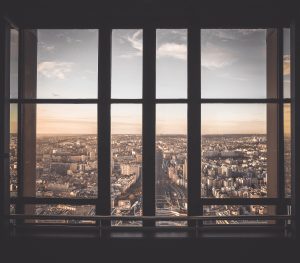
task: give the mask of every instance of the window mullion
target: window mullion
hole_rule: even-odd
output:
[[[24,75],[24,51],[23,45],[24,47],[24,29],[19,29],[19,43],[18,72],[18,102],[17,106],[18,106],[17,120],[18,118],[17,137],[18,144],[17,149],[17,186],[18,184],[17,191],[17,196],[19,199],[23,199],[24,185],[24,180],[23,157],[23,110],[22,112],[23,104],[19,101],[23,99],[23,85],[25,76]],[[16,202],[15,212],[18,214],[24,214],[24,202]],[[21,223],[21,219],[19,222]]]
[[[156,65],[156,30],[152,27],[146,27],[143,32],[143,44],[144,42],[143,51],[143,106],[143,127],[142,129],[143,133],[142,137],[143,143],[143,180],[142,184],[143,192],[143,216],[155,216],[155,103]],[[142,223],[145,226],[154,226],[154,222],[147,221]]]
[[[283,29],[278,27],[277,31],[278,37],[277,42],[278,40],[277,49],[277,70],[278,70],[277,74],[278,78],[278,97],[279,101],[278,110],[278,162],[277,164],[278,168],[277,181],[278,179],[278,197],[280,200],[284,200],[285,194],[285,182],[284,177],[285,179],[284,168],[284,135],[283,131],[284,127],[283,110],[284,105],[283,100]],[[287,210],[282,201],[280,204],[277,208],[277,214],[285,214]]]
[[[98,144],[98,202],[96,206],[96,215],[110,215],[111,210],[110,199],[110,170],[111,148],[110,150],[111,138],[110,105],[111,83],[111,28],[107,27],[99,29],[98,73]]]
[[[201,144],[201,134],[200,124],[201,120],[199,99],[200,99],[201,77],[200,46],[200,29],[196,27],[190,27],[188,30],[188,216],[202,215],[203,211],[203,205],[199,202],[201,195],[200,179],[201,167],[200,159],[201,160],[200,146]]]
[[[300,92],[299,88],[300,82],[300,51],[298,47],[300,46],[300,26],[299,19],[293,22],[291,29],[291,126],[291,135],[292,141],[291,145],[292,167],[291,173],[292,175],[292,215],[296,217],[293,222],[293,232],[294,236],[299,238],[300,234],[300,191],[298,191],[300,188],[300,179],[298,175],[299,168],[300,162],[300,156],[299,152],[300,146],[299,134],[300,130],[300,118],[299,114],[300,110]]]
[[[1,237],[5,237],[8,236],[8,220],[2,216],[9,216],[9,196],[10,198],[9,186],[9,121],[10,108],[9,101],[9,90],[10,86],[9,83],[10,43],[10,29],[8,24],[2,19],[0,22],[0,86],[0,119],[1,123],[0,128],[0,157],[1,155],[0,164],[0,214],[1,218],[0,225],[0,229]]]

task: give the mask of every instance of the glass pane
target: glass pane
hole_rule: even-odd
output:
[[[97,197],[97,177],[98,173],[97,152],[97,105],[83,105],[59,104],[55,105],[43,104],[36,107],[37,116],[36,131],[36,143],[27,139],[27,143],[31,143],[36,144],[36,186],[31,183],[35,181],[29,178],[33,174],[30,166],[26,168],[25,173],[26,182],[24,191],[29,195],[36,192],[37,197],[87,198],[92,198]],[[24,116],[29,117],[31,108],[27,108],[27,112]],[[29,164],[34,161],[32,156],[27,161]]]
[[[155,163],[156,191],[155,195],[156,201],[156,216],[187,216],[187,106],[184,104],[157,104],[156,109],[156,152]],[[186,225],[186,221],[170,221],[166,222],[161,221],[156,224],[160,226],[167,225]]]
[[[142,214],[142,105],[138,104],[113,104],[111,108],[111,190],[111,214],[118,216],[141,216]],[[143,224],[138,221],[114,221],[111,225],[124,226],[140,226]]]
[[[275,206],[257,205],[243,205],[245,206],[237,205],[212,205],[208,206],[203,206],[203,215],[208,216],[248,216],[255,215],[253,216],[266,215],[274,215],[275,210]],[[204,221],[204,224],[250,224],[252,225],[274,223],[274,221],[266,220],[237,220],[210,220]]]
[[[287,197],[291,197],[291,105],[289,104],[284,104],[284,124],[283,122],[284,130],[284,164],[285,184],[285,196]]]
[[[11,104],[10,107],[10,192],[11,196],[17,196],[18,181],[17,180],[17,166],[18,162],[17,158],[18,150],[18,139],[17,135],[18,129],[18,105],[16,104]]]
[[[205,104],[201,106],[201,132],[202,136],[201,141],[201,154],[202,158],[201,171],[201,196],[211,198],[259,198],[269,196],[276,195],[276,187],[275,189],[277,174],[275,170],[273,175],[269,169],[273,160],[274,164],[271,166],[276,167],[277,155],[277,138],[269,134],[267,139],[267,134],[272,128],[275,133],[274,123],[270,122],[269,127],[267,127],[267,111],[271,105],[259,104]],[[276,108],[271,108],[276,118]],[[268,172],[270,172],[270,176],[268,177]]]
[[[266,30],[262,29],[203,29],[201,32],[201,92],[202,98],[266,98]]]
[[[156,32],[156,98],[187,98],[187,29],[158,29]]]
[[[135,29],[123,29],[121,30],[113,30],[112,33],[112,98],[142,98],[142,81],[143,59],[143,31]]]
[[[19,34],[18,30],[14,29],[11,29],[10,32],[11,39],[10,40],[10,88],[10,98],[18,98],[18,68],[19,48]]]
[[[25,213],[29,214],[42,215],[68,215],[72,216],[73,215],[78,216],[94,216],[95,214],[95,206],[89,205],[73,205],[59,204],[57,205],[26,205],[25,208]],[[49,220],[43,220],[37,219],[32,221],[35,223],[54,224],[91,224],[95,223],[95,221],[83,220],[65,220],[61,219]]]
[[[91,29],[85,30],[72,30],[45,29],[36,31],[38,40],[37,47],[37,98],[52,98],[56,99],[63,98],[97,98],[98,72],[98,30]]]
[[[290,29],[288,28],[284,28],[283,31],[283,65],[284,85],[284,98],[290,98],[291,89],[291,85],[290,66]]]

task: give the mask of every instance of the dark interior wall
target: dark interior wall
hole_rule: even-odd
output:
[[[95,1],[87,0],[78,2],[74,1],[51,0],[47,1],[33,1],[1,0],[0,5],[0,14],[18,26],[25,28],[53,28],[57,27],[72,28],[86,28],[101,27],[104,22],[128,27],[137,23],[143,25],[152,24],[163,25],[173,24],[174,26],[183,24],[187,25],[191,21],[198,21],[201,25],[209,27],[236,27],[240,25],[252,27],[261,26],[289,25],[292,20],[300,17],[299,10],[296,5],[296,1],[287,0],[278,2],[266,0],[239,1],[233,0],[226,1],[216,0],[203,1],[181,0],[123,0]],[[50,240],[28,239],[6,241],[1,247],[0,262],[136,262],[249,262],[290,262],[295,263],[300,261],[299,252],[300,245],[293,240],[271,239],[205,239],[197,241],[191,240],[102,240],[82,240],[58,239]]]
[[[11,241],[7,243],[7,247],[1,255],[2,259],[4,255],[7,260],[1,262],[87,262],[181,262],[207,262],[211,263],[220,262],[251,262],[255,263],[290,262],[294,263],[299,262],[299,254],[297,250],[298,245],[291,241],[282,240],[248,239],[222,240],[208,239],[200,241],[184,240],[143,240],[142,242],[139,240],[105,240],[101,241],[81,240],[67,240],[27,240]]]
[[[66,0],[61,1],[57,0],[46,1],[30,0],[23,1],[17,0],[1,0],[0,12],[18,25],[28,28],[33,28],[38,25],[45,28],[57,27],[57,26],[82,28],[87,27],[100,27],[105,23],[116,23],[121,22],[124,26],[133,24],[137,22],[141,24],[157,23],[159,24],[171,22],[174,25],[191,21],[198,21],[204,26],[213,27],[222,25],[231,26],[244,24],[249,26],[258,25],[274,25],[280,23],[289,23],[290,19],[297,16],[299,12],[297,8],[297,1],[291,0],[279,1],[263,0],[246,0],[242,1],[234,0],[211,0],[207,1],[199,0],[93,0],[78,1]]]

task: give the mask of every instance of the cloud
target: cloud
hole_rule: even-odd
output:
[[[65,40],[66,42],[70,44],[75,43],[81,43],[82,41],[82,39],[77,39],[69,36],[67,35],[69,34],[77,31],[78,30],[74,30],[70,31],[66,31],[69,33],[67,34],[64,30],[64,32],[61,32],[57,34],[56,35],[57,38],[61,38]]]
[[[260,32],[264,32],[266,30],[264,29],[237,29],[237,32],[242,34],[245,35],[250,35],[254,33]]]
[[[169,43],[163,43],[157,50],[157,56],[158,58],[165,57],[171,57],[176,59],[185,60],[187,59],[187,47],[185,44]]]
[[[70,43],[80,43],[83,41],[80,39],[75,39],[67,36],[66,39],[67,42]]]
[[[121,44],[129,43],[129,45],[135,50],[133,51],[121,54],[119,57],[124,58],[130,58],[140,56],[142,56],[143,47],[142,38],[142,30],[138,30],[134,32],[132,36],[128,36],[123,39],[121,37],[119,40]],[[127,42],[124,42],[125,41]]]
[[[238,76],[236,76],[230,73],[226,72],[227,73],[220,74],[220,77],[225,78],[230,80],[239,81],[246,81],[249,79]]]
[[[234,34],[234,31],[229,29],[219,29],[221,30],[215,29],[211,29],[213,30],[206,30],[206,32],[208,36],[217,38],[225,41],[232,40],[236,40],[237,38],[236,34]]]
[[[169,43],[165,43],[160,46],[157,50],[157,56],[158,58],[163,57],[170,57],[178,59],[185,60],[187,59],[187,46],[184,44],[180,44],[171,42]],[[130,52],[120,55],[120,57],[125,58],[131,58],[137,56],[142,56],[143,47],[142,38],[142,30],[137,30],[130,36],[126,36],[128,37],[124,38],[130,45],[134,50],[135,51]]]
[[[46,61],[39,63],[37,69],[38,73],[48,78],[54,78],[61,79],[65,79],[67,74],[71,72],[74,63],[68,62],[61,62],[49,61]]]
[[[202,50],[201,65],[206,68],[210,70],[213,70],[222,68],[231,65],[237,60],[237,56],[231,51],[221,48],[216,46],[211,43],[205,43],[207,44],[203,45]]]
[[[43,50],[47,51],[51,51],[55,49],[55,46],[51,45],[49,45],[45,42],[41,41],[40,43],[39,41],[39,45]]]
[[[127,39],[131,45],[131,46],[137,50],[142,52],[143,48],[142,40],[141,38],[142,30],[138,30],[131,36],[133,37],[128,36]]]
[[[181,41],[186,42],[187,40],[187,30],[181,29],[177,30],[173,29],[172,31],[171,29],[171,33],[175,35],[176,38]]]
[[[46,49],[44,50],[50,51],[56,48],[53,46],[46,46],[42,48]]]
[[[260,32],[262,33],[265,32],[265,29],[205,29],[203,30],[202,31],[202,38],[204,39],[208,38],[212,38],[219,41],[221,40],[222,42],[233,41],[238,40],[238,41],[246,39],[247,41],[252,34]]]

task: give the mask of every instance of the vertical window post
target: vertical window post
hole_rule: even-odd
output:
[[[200,148],[201,132],[200,127],[201,117],[199,100],[200,102],[201,76],[200,47],[200,28],[192,26],[188,28],[188,216],[202,215],[203,212],[203,208],[199,202],[201,195],[200,175],[201,167],[201,153]]]
[[[299,138],[300,130],[300,92],[299,88],[300,84],[300,52],[299,48],[300,44],[300,23],[299,19],[294,21],[291,28],[291,93],[291,123],[292,127],[291,132],[292,144],[291,142],[292,150],[292,172],[291,170],[292,178],[292,215],[294,216],[293,227],[293,231],[294,237],[299,238],[300,236],[300,181],[299,174],[300,156],[299,152],[300,148],[300,136]]]
[[[19,102],[18,105],[18,143],[19,141],[18,150],[18,198],[29,197],[36,197],[36,117],[36,104],[23,104]],[[20,53],[19,62],[19,99],[35,99],[37,95],[37,30],[20,30],[19,47],[19,55]],[[23,213],[34,214],[34,206],[26,206],[26,210],[23,202],[18,204],[16,209],[17,213]]]
[[[154,27],[148,27],[144,28],[143,39],[144,46],[143,49],[143,129],[143,179],[142,186],[143,190],[143,216],[155,216],[155,104],[156,66],[156,32]],[[154,222],[145,221],[143,225],[146,226],[154,226]]]
[[[99,32],[99,51],[98,70],[99,74],[98,81],[98,148],[98,156],[99,160],[98,167],[98,200],[96,208],[96,214],[105,215],[110,215],[111,211],[110,196],[110,178],[111,140],[111,133],[110,110],[111,84],[111,28],[107,27],[103,27]],[[110,222],[104,222],[106,223],[110,226]]]
[[[278,161],[278,149],[277,145],[278,139],[278,131],[277,127],[278,119],[278,105],[269,103],[267,106],[267,169],[268,173],[267,184],[268,197],[277,197],[278,193],[278,184],[277,179],[278,169],[277,165]],[[267,59],[266,63],[267,69],[267,98],[274,98],[278,99],[278,89],[277,91],[278,83],[278,67],[277,69],[278,61],[278,53],[277,55],[278,47],[278,33],[276,29],[268,29],[266,39],[267,47]]]
[[[277,77],[278,81],[277,86],[277,94],[279,102],[278,105],[278,121],[277,125],[278,135],[277,145],[278,150],[277,154],[278,156],[277,169],[277,184],[278,198],[280,199],[280,203],[277,207],[277,214],[281,215],[287,213],[287,207],[283,203],[285,196],[285,181],[284,158],[284,102],[284,98],[283,93],[284,95],[283,70],[283,29],[278,27],[277,32]]]
[[[9,219],[4,217],[9,216],[9,200],[10,196],[9,189],[9,128],[10,127],[9,122],[10,109],[9,100],[10,79],[9,75],[10,63],[10,29],[9,25],[5,21],[1,19],[0,22],[0,158],[0,225],[0,239],[8,237],[8,229]]]

